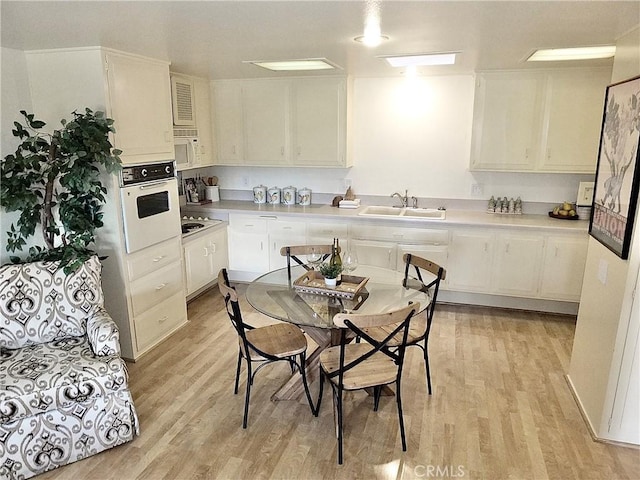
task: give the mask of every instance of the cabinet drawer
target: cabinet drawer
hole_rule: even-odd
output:
[[[128,256],[127,261],[128,278],[132,281],[136,280],[148,274],[164,267],[174,262],[179,261],[181,250],[179,237],[175,238]]]
[[[372,225],[353,225],[351,228],[351,234],[352,238],[372,240],[392,241],[400,243],[428,244],[439,245],[445,245],[449,243],[449,231],[441,229],[395,227]]]
[[[229,227],[236,231],[246,233],[253,233],[257,234],[262,233],[267,233],[267,222],[268,218],[255,215],[247,215],[229,214]]]
[[[305,236],[306,224],[303,222],[290,221],[276,220],[268,223],[268,233],[277,235],[281,236],[300,235]]]
[[[132,303],[134,315],[139,315],[152,307],[161,303],[168,297],[176,293],[183,293],[183,303],[184,299],[182,271],[180,262],[175,262],[131,283],[131,289]]]
[[[307,235],[310,239],[317,238],[331,238],[347,239],[348,233],[348,226],[347,224],[313,223],[315,224],[307,224]]]
[[[150,346],[156,341],[162,338],[166,333],[187,321],[185,301],[184,297],[181,292],[168,298],[142,314],[135,317],[136,342],[138,350],[142,350]]]

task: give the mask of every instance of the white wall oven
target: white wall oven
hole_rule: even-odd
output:
[[[181,234],[181,228],[177,182],[174,162],[158,163],[123,167],[121,174],[121,198],[126,252],[132,253],[177,236]]]

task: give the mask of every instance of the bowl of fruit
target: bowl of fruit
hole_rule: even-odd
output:
[[[549,216],[555,218],[567,220],[577,220],[580,218],[576,212],[576,208],[574,204],[565,201],[561,204],[555,207],[554,207],[553,211],[549,212]]]

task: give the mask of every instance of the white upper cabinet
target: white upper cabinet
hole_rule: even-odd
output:
[[[149,60],[134,56],[107,51],[105,58],[107,73],[111,115],[115,122],[114,146],[123,152],[121,156],[123,163],[132,164],[149,161],[174,159],[169,68],[168,63]]]
[[[546,171],[567,171],[579,173],[595,173],[600,137],[606,87],[610,83],[611,73],[609,69],[591,69],[578,74],[571,72],[555,72],[549,76],[547,86],[548,94],[544,130],[546,134],[546,148],[542,153],[540,169]]]
[[[346,81],[342,79],[302,79],[294,83],[293,100],[293,120],[292,124],[293,160],[294,165],[309,166],[346,166],[346,151],[345,147],[346,137]]]
[[[542,104],[544,78],[540,74],[507,72],[482,74],[477,77],[472,144],[472,169],[481,170],[533,170],[540,143],[540,129],[542,117]]]
[[[333,77],[315,78],[230,80],[214,82],[214,118],[218,157],[215,164],[226,165],[284,166],[320,166],[341,167],[350,166],[346,145],[347,115],[347,79]]]
[[[206,79],[193,77],[196,128],[197,126],[199,141],[199,162],[198,166],[205,166],[212,165],[215,157],[213,127],[211,111],[211,103],[209,81]]]
[[[222,165],[238,165],[243,164],[243,152],[242,148],[243,140],[242,99],[242,88],[239,82],[214,82],[212,86],[212,106],[214,127],[216,143],[216,155],[215,164]]]
[[[114,147],[123,151],[121,158],[124,164],[130,164],[170,160],[174,159],[169,63],[103,48],[60,49],[34,52],[28,52],[26,56],[29,73],[33,106],[37,116],[53,126],[58,124],[60,118],[70,119],[70,113],[74,110],[82,111],[86,108],[105,111],[108,117],[113,118],[116,132],[112,137]]]
[[[609,68],[580,68],[580,69],[496,72],[478,73],[476,84],[471,161],[471,170],[537,172],[588,173],[595,172],[605,89],[609,81],[611,72]]]
[[[243,114],[245,145],[245,163],[252,165],[288,165],[289,150],[288,141],[290,86],[289,82],[267,80],[246,82],[242,85]]]

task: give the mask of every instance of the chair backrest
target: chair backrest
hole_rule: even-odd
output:
[[[245,330],[246,326],[242,318],[237,293],[235,289],[230,284],[227,271],[224,268],[219,271],[218,278],[218,287],[224,299],[227,312],[230,319],[239,336],[246,342]]]
[[[367,359],[377,352],[381,352],[393,359],[398,368],[397,379],[401,376],[408,331],[411,318],[420,311],[420,303],[411,303],[406,306],[392,311],[378,314],[344,313],[336,314],[333,319],[334,325],[341,329],[340,356],[340,368],[329,376],[339,375],[339,384],[342,385],[344,373]],[[350,330],[368,342],[373,347],[355,358],[349,358],[349,363],[345,365],[345,348],[347,344],[347,332]],[[378,338],[371,337],[365,330],[373,327],[383,327],[386,335]],[[394,341],[394,338],[402,338],[400,342]]]
[[[421,283],[420,291],[430,292],[431,302],[426,311],[427,320],[426,333],[428,335],[433,317],[440,285],[440,281],[446,279],[446,269],[431,261],[410,253],[406,253],[402,256],[405,263],[405,271],[403,284],[406,288],[409,283],[409,279],[410,267],[413,266],[416,272],[416,276]],[[426,284],[422,277],[421,269],[429,272],[435,276],[433,280]]]
[[[331,256],[333,247],[333,245],[299,245],[297,246],[283,246],[280,251],[281,256],[286,256],[289,280],[291,280],[291,260],[294,260],[298,265],[302,265],[307,270],[312,269],[302,260],[297,256],[308,255],[315,252],[321,255],[320,261],[324,261]],[[338,249],[338,253],[340,253],[340,246]]]

